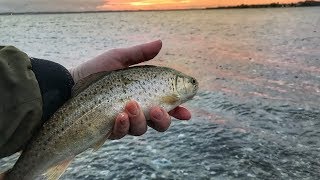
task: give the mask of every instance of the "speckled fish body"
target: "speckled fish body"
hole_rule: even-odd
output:
[[[53,179],[58,179],[73,158],[78,154],[90,148],[94,148],[102,144],[111,132],[114,125],[115,119],[118,113],[122,112],[125,105],[129,100],[136,100],[141,107],[148,120],[148,110],[154,106],[159,106],[169,111],[190,99],[196,94],[198,87],[197,81],[193,78],[170,68],[153,66],[138,66],[120,70],[114,71],[107,73],[99,73],[88,77],[76,84],[74,91],[74,96],[67,102],[44,124],[39,133],[34,136],[12,169],[5,175],[5,179],[9,179],[30,180],[42,178]]]

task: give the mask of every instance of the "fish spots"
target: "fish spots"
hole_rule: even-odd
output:
[[[101,89],[105,88],[105,85],[103,84],[99,85],[96,87],[101,90]]]
[[[124,85],[128,85],[128,84],[132,83],[132,80],[131,80],[127,78],[123,77],[122,80],[122,81]]]
[[[81,115],[87,114],[86,113],[86,111],[85,110],[81,110]]]

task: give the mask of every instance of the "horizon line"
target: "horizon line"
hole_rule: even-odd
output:
[[[254,9],[255,8],[282,8],[303,7],[309,7],[307,6],[282,6],[276,7],[268,6],[273,4],[286,5],[300,5],[301,3],[312,2],[320,3],[320,1],[316,0],[305,0],[307,1],[302,1],[295,3],[280,3],[260,4],[249,4],[247,5],[245,4],[233,6],[215,6],[211,7],[191,8],[186,8],[166,9],[144,9],[124,10],[98,10],[78,11],[37,11],[17,12],[0,12],[0,15],[15,15],[32,14],[36,15],[37,14],[65,14],[86,13],[103,13],[122,12],[140,12],[161,11],[182,11],[203,10],[209,10],[230,9],[241,9],[243,5],[250,8]],[[265,7],[262,6],[267,6]]]

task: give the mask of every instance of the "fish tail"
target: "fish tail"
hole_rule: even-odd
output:
[[[6,176],[9,172],[11,170],[6,170],[8,171],[2,172],[0,174],[0,180],[6,180],[7,179]]]
[[[17,179],[12,172],[13,171],[13,167],[3,172],[0,172],[0,180],[6,180]]]

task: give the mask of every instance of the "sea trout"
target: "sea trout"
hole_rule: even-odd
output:
[[[189,100],[195,95],[198,89],[198,83],[195,79],[180,72],[166,67],[148,66],[136,66],[125,69],[109,72],[104,72],[95,74],[81,80],[74,86],[72,98],[68,101],[60,108],[54,114],[42,127],[39,132],[32,138],[11,170],[7,171],[3,176],[5,180],[23,180],[46,179],[59,179],[75,156],[90,148],[96,149],[102,145],[111,133],[113,128],[116,116],[123,111],[126,103],[130,100],[135,100],[141,107],[147,119],[148,119],[150,107],[159,106],[168,111]]]

